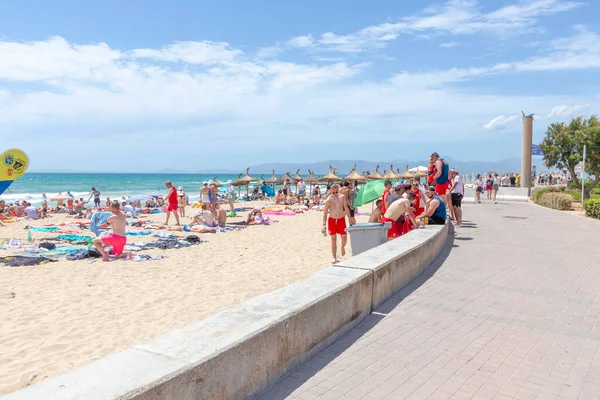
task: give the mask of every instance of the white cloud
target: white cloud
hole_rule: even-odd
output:
[[[482,33],[504,36],[511,36],[543,30],[539,23],[541,17],[568,11],[581,6],[580,2],[561,0],[539,0],[523,2],[505,6],[488,13],[481,12],[478,1],[472,0],[448,0],[442,7],[428,7],[416,15],[401,18],[398,22],[384,23],[367,27],[350,34],[340,35],[330,32],[324,33],[317,39],[310,38],[310,47],[318,46],[323,50],[335,51],[347,53],[356,53],[385,47],[387,43],[396,39],[402,34],[423,36],[429,34],[439,34],[470,35]],[[305,36],[300,36],[292,40],[298,39],[302,43],[307,40]]]
[[[147,58],[164,61],[175,62],[183,62],[193,64],[204,64],[209,65],[221,63],[227,61],[232,61],[242,54],[241,50],[232,49],[228,43],[204,41],[196,42],[187,41],[185,42],[178,42],[160,49],[136,49],[131,52],[133,58]]]
[[[446,48],[453,48],[458,46],[459,44],[456,42],[444,42],[439,45],[439,47]]]
[[[313,41],[312,35],[308,34],[310,35],[298,36],[292,39],[287,42],[287,45],[291,47],[302,48],[311,47],[314,43],[314,39]]]
[[[559,118],[570,117],[568,118],[574,117],[576,112],[590,107],[590,104],[586,104],[582,105],[562,105],[553,107],[550,112],[546,118],[550,119],[551,118]]]
[[[494,131],[506,129],[511,123],[518,118],[515,116],[511,116],[499,115],[487,123],[484,127],[486,130],[490,130]]]

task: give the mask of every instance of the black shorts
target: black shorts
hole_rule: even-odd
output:
[[[442,217],[431,216],[429,219],[428,223],[431,225],[444,225],[446,222],[446,220],[441,218]]]
[[[451,193],[451,198],[452,206],[455,207],[461,207],[461,203],[462,201],[463,195],[459,193]]]
[[[284,188],[283,190],[282,188],[282,193],[287,196],[288,190],[289,189]]]
[[[99,198],[98,199],[94,199],[94,203],[96,207],[99,207],[100,206],[100,202],[101,202]]]

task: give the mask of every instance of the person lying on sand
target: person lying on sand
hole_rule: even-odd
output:
[[[260,208],[256,208],[249,212],[246,222],[246,224],[249,224],[257,218],[257,217],[262,219],[264,217]]]
[[[195,233],[216,233],[217,230],[216,227],[210,227],[206,225],[202,224],[196,224],[192,223],[192,224],[181,226],[176,226],[168,227],[168,230],[171,231],[194,232]]]
[[[126,242],[126,228],[127,224],[125,215],[120,210],[120,204],[118,200],[116,200],[111,203],[111,211],[114,215],[109,217],[106,223],[100,226],[102,228],[106,228],[110,225],[112,225],[112,234],[95,238],[92,242],[97,250],[99,251],[102,256],[102,260],[108,262],[110,260],[102,245],[113,246],[113,252],[116,256],[116,258],[120,258],[127,257],[128,253],[123,253]]]

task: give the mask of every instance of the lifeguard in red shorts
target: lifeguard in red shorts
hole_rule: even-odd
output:
[[[341,252],[342,258],[345,254],[345,247],[347,242],[346,225],[346,217],[350,218],[350,215],[345,196],[339,193],[339,184],[333,184],[330,188],[330,196],[326,199],[323,214],[323,224],[322,231],[325,235],[326,231],[331,236],[332,264],[338,263],[337,250],[337,236],[340,235],[342,247]]]
[[[168,225],[170,213],[173,213],[175,217],[177,223],[176,224],[178,227],[180,224],[178,209],[178,201],[177,192],[175,188],[170,181],[166,181],[164,185],[168,188],[168,192],[166,198],[168,203],[166,210],[166,220],[165,225]]]
[[[415,218],[410,206],[414,199],[414,195],[412,192],[408,192],[406,198],[401,198],[391,203],[382,219],[382,222],[391,222],[392,226],[388,231],[388,239],[393,239],[402,235],[403,233],[403,223],[401,223],[405,218],[405,213],[408,217],[410,221],[405,221],[406,224],[413,222],[414,226],[417,226]]]

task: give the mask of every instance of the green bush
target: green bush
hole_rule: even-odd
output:
[[[563,193],[554,193],[548,192],[540,195],[537,203],[542,206],[558,210],[570,210],[572,207],[572,203],[573,199],[570,195]]]
[[[571,190],[567,192],[573,199],[575,201],[581,201],[581,191],[575,190]]]
[[[547,189],[533,189],[536,191],[532,191],[532,197],[534,198],[534,202],[537,203],[538,203],[540,196],[546,193],[548,193],[551,191]]]
[[[600,199],[589,199],[584,202],[584,209],[587,216],[595,218],[600,219]]]

